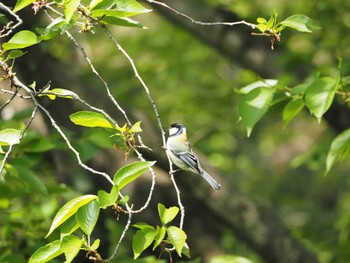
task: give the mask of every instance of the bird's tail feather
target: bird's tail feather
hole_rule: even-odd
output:
[[[221,185],[214,180],[207,172],[202,169],[201,168],[201,173],[200,173],[203,178],[209,183],[214,190],[218,191],[221,187]]]

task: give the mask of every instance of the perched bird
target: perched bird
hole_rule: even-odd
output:
[[[201,175],[212,187],[216,191],[220,189],[221,185],[216,182],[207,172],[202,169],[198,159],[196,155],[191,148],[190,144],[187,138],[187,130],[183,125],[178,123],[170,124],[169,132],[169,136],[167,140],[166,150],[172,162],[178,167],[183,170],[190,171],[197,174]]]

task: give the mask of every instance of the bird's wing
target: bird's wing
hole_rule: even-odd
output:
[[[193,151],[189,152],[187,152],[173,153],[179,158],[191,168],[196,171],[196,172],[200,174],[200,166],[197,157]]]

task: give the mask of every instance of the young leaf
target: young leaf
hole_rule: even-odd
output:
[[[94,251],[97,250],[100,244],[100,239],[96,239],[90,247],[90,250]]]
[[[142,222],[137,222],[139,223],[136,223],[132,226],[141,230],[148,229],[153,229],[154,231],[154,227],[146,223]]]
[[[159,227],[158,225],[156,229],[155,241],[153,247],[153,251],[155,250],[164,239],[166,232],[166,228],[163,226]]]
[[[275,88],[269,88],[261,87],[253,90],[244,96],[243,100],[239,106],[239,110],[240,118],[247,129],[247,136],[249,137],[255,124],[259,121],[269,108],[271,105]]]
[[[55,88],[51,90],[46,90],[38,95],[42,96],[45,95],[49,97],[51,100],[55,100],[57,95],[57,97],[72,99],[79,99],[79,96],[75,93],[69,90],[65,89],[57,88]]]
[[[72,234],[75,231],[79,228],[79,224],[77,222],[75,217],[71,217],[63,223],[60,228],[61,232],[60,237],[61,235],[61,239],[65,236]]]
[[[136,122],[131,128],[130,131],[133,132],[138,133],[142,132],[141,123],[141,121]]]
[[[107,193],[107,192],[103,190],[99,190],[98,192],[98,196],[99,202],[101,208],[104,209],[107,207],[112,205],[117,201],[119,193],[118,187],[115,184],[112,188],[110,193]]]
[[[242,94],[247,94],[253,90],[257,88],[265,87],[267,88],[271,88],[277,85],[278,81],[279,80],[271,79],[263,79],[265,80],[260,80],[252,83],[246,86],[239,89],[238,92]]]
[[[132,246],[132,247],[134,254],[134,259],[137,259],[143,251],[149,247],[152,243],[153,242],[156,235],[155,229],[153,227],[151,228],[147,228],[136,231],[136,232],[133,237]]]
[[[96,9],[102,9],[106,10],[111,8],[115,3],[115,0],[92,0],[89,5],[89,9],[91,10]]]
[[[80,227],[87,236],[90,236],[96,224],[97,220],[99,216],[100,208],[100,206],[97,200],[93,200],[87,204],[79,208],[79,209],[76,214],[76,219]]]
[[[74,13],[77,9],[81,1],[82,0],[65,0],[64,6],[65,22],[68,23],[71,19]]]
[[[2,44],[3,49],[6,51],[8,50],[19,49],[25,48],[36,44],[40,42],[37,37],[36,34],[31,31],[27,30],[23,30],[15,34],[9,41]]]
[[[119,190],[120,190],[124,187],[131,182],[135,180],[144,173],[147,169],[155,164],[155,161],[150,162],[146,161],[139,161],[125,166],[118,170],[114,176],[114,184],[118,186]]]
[[[132,27],[138,27],[144,29],[148,29],[139,22],[126,17],[119,17],[109,16],[105,16],[101,18],[100,21],[101,22],[105,24],[115,25],[119,26]]]
[[[60,240],[56,240],[44,246],[39,248],[30,258],[28,262],[29,263],[42,263],[47,262],[52,259],[62,254],[63,252],[60,248],[61,242]]]
[[[18,0],[13,10],[13,12],[16,12],[22,9],[36,1],[37,0]]]
[[[329,77],[326,77],[315,80],[306,90],[305,93],[305,104],[316,117],[320,121],[324,113],[328,110],[332,103],[334,98],[337,85],[337,81],[334,79]]]
[[[80,239],[76,236],[72,235],[68,235],[68,236],[63,237],[61,243],[61,251],[63,251],[65,255],[66,259],[65,263],[69,263],[73,261],[73,260],[77,255],[83,243],[81,239]]]
[[[158,211],[159,215],[162,225],[165,225],[172,221],[175,218],[179,211],[179,208],[174,206],[167,209],[163,204],[159,203],[158,206]]]
[[[289,27],[301,32],[313,32],[310,30],[315,30],[320,28],[308,17],[304,15],[298,14],[297,14],[289,17],[280,23],[281,24],[287,27]]]
[[[99,113],[90,111],[81,111],[74,113],[69,116],[71,121],[77,125],[79,125],[87,127],[95,127],[108,128],[113,129],[114,125],[103,115]]]
[[[289,122],[301,111],[304,106],[304,103],[302,99],[295,99],[297,100],[292,100],[287,104],[283,110],[283,124],[285,128]]]
[[[99,198],[95,195],[85,195],[73,199],[67,202],[58,212],[53,220],[52,224],[48,233],[46,237],[50,235],[55,229],[76,213],[79,208],[87,204],[93,200]]]
[[[168,228],[167,227],[167,232],[169,240],[174,247],[179,256],[181,257],[182,251],[186,241],[187,237],[186,233],[178,227],[172,226]]]
[[[21,131],[16,129],[5,129],[0,131],[0,146],[7,146],[11,145],[18,144],[20,143],[19,136],[20,138]]]
[[[7,58],[8,59],[15,59],[20,57],[24,55],[25,54],[27,53],[25,52],[24,52],[21,50],[12,50],[8,53]]]
[[[327,155],[326,162],[326,175],[334,165],[338,162],[344,159],[350,152],[350,129],[347,129],[336,137],[333,141],[331,145],[330,149]]]

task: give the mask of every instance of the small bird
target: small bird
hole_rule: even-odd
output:
[[[167,140],[167,152],[172,162],[178,167],[183,170],[190,171],[197,174],[201,175],[212,187],[216,191],[220,189],[221,185],[216,182],[207,172],[202,169],[198,159],[196,155],[191,148],[190,144],[187,138],[187,130],[183,125],[178,123],[170,124],[169,132],[169,136]]]

